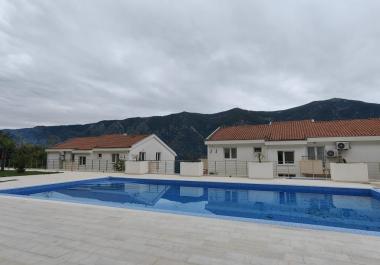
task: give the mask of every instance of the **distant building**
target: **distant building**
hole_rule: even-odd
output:
[[[246,161],[274,161],[277,176],[307,176],[311,174],[328,174],[329,162],[364,162],[369,163],[369,173],[379,175],[380,149],[380,119],[359,119],[357,120],[319,121],[310,120],[279,122],[261,125],[245,125],[219,128],[206,139],[208,163],[208,173],[222,175],[234,175],[235,171],[242,175],[246,174]]]
[[[47,168],[52,169],[65,169],[69,170],[75,167],[74,169],[92,169],[102,171],[106,171],[111,168],[120,160],[138,160],[161,161],[175,161],[176,153],[157,136],[153,134],[149,135],[136,135],[114,134],[112,135],[106,135],[95,137],[89,137],[73,138],[47,149]]]

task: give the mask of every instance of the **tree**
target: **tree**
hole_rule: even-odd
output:
[[[11,152],[15,147],[15,145],[13,141],[8,135],[3,132],[0,131],[0,170],[3,171],[4,171],[6,162]]]
[[[18,173],[22,173],[25,172],[26,167],[29,156],[29,150],[28,146],[23,145],[18,148],[17,149],[14,154],[13,157],[13,159],[14,165]]]

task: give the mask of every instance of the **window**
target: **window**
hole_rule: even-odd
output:
[[[260,147],[255,147],[254,149],[254,153],[261,153],[262,152],[262,148]]]
[[[321,147],[316,147],[316,152],[318,161],[319,160],[324,160],[325,154],[325,149],[322,145]]]
[[[231,157],[232,159],[236,159],[237,157],[237,149],[235,148],[231,148]]]
[[[236,159],[237,157],[237,148],[224,148],[224,155],[225,159]]]
[[[71,161],[74,162],[75,162],[75,154],[71,154]]]
[[[86,165],[86,157],[84,156],[80,156],[79,159],[79,165]]]
[[[307,148],[308,154],[308,160],[315,160],[316,156],[315,155],[315,148],[313,147],[309,147]]]
[[[102,158],[102,154],[100,152],[98,155],[99,160],[100,159]]]
[[[119,158],[119,154],[112,154],[112,162],[114,163],[118,162],[120,157]]]
[[[139,152],[139,159],[137,160],[141,161],[145,161],[146,155],[146,153],[144,152]]]
[[[161,159],[161,152],[156,152],[156,161],[160,161]]]
[[[278,163],[279,165],[286,164],[294,164],[294,151],[278,151]]]
[[[308,159],[311,160],[324,160],[324,158],[325,148],[322,146],[319,146],[315,147],[309,147],[307,148],[308,154]]]
[[[230,157],[230,148],[224,148],[224,157],[225,159],[229,159]]]

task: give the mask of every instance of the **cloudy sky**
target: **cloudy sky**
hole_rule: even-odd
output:
[[[211,113],[237,107],[255,110],[272,110],[288,108],[316,100],[341,97],[380,103],[380,1],[354,0],[277,1],[231,0],[122,0],[32,0],[28,1],[10,0],[0,0],[0,128],[16,128],[40,125],[66,124],[92,122],[104,119],[119,119],[136,116],[160,115],[183,111]]]

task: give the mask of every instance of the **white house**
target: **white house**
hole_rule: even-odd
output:
[[[119,160],[162,161],[171,161],[173,164],[177,154],[155,134],[147,135],[138,135],[115,134],[111,135],[106,135],[95,137],[89,137],[73,138],[47,149],[47,168],[52,169],[81,170],[108,171],[115,169],[115,165]]]
[[[206,139],[208,163],[208,170],[210,174],[225,175],[247,175],[247,161],[273,161],[275,169],[275,176],[292,176],[329,175],[329,162],[364,162],[368,164],[370,176],[380,176],[380,119],[361,119],[359,120],[319,121],[310,120],[279,122],[261,125],[246,125],[218,128]]]

